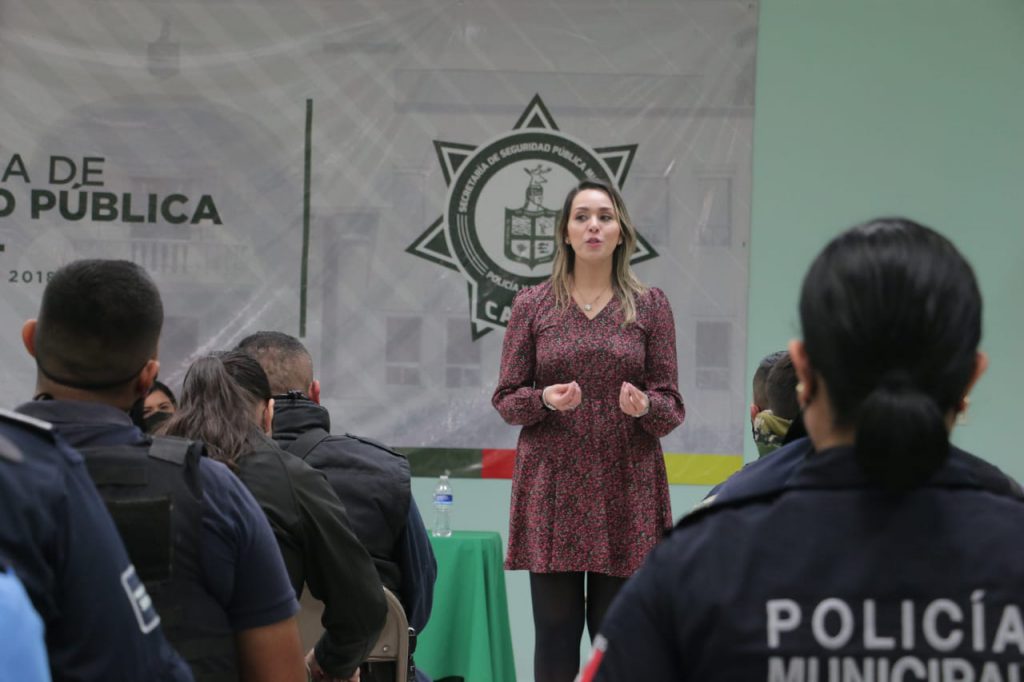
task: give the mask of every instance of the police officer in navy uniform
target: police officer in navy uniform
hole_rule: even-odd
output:
[[[437,571],[436,562],[422,517],[411,495],[409,465],[406,457],[371,439],[350,434],[331,435],[331,417],[326,408],[319,404],[320,384],[314,377],[312,359],[308,351],[298,339],[282,332],[262,331],[248,336],[239,343],[238,349],[255,357],[267,374],[275,400],[272,434],[278,445],[325,474],[338,497],[344,504],[353,528],[373,559],[382,583],[400,598],[410,626],[417,632],[421,632],[429,620]],[[389,664],[375,664],[372,668],[364,665],[364,680],[393,679],[393,671],[384,670]]]
[[[304,665],[295,616],[298,606],[271,529],[252,496],[227,467],[206,457],[200,443],[147,437],[132,420],[141,420],[142,402],[158,371],[157,348],[164,312],[157,287],[143,269],[128,261],[82,260],[60,268],[45,287],[38,319],[25,323],[22,340],[37,364],[36,400],[18,407],[18,411],[53,423],[56,430],[85,455],[86,464],[117,525],[140,578],[146,584],[169,640],[189,663],[197,681],[226,682],[243,679],[276,682],[305,680]]]
[[[81,682],[134,682],[148,679],[157,682],[187,682],[193,679],[190,669],[167,642],[155,612],[98,493],[87,474],[82,457],[64,443],[47,423],[0,410],[0,558],[21,580],[44,624],[49,666],[54,680]],[[29,679],[29,670],[19,670],[20,676],[3,679]]]
[[[797,391],[809,439],[797,440],[741,471],[707,504],[684,518],[622,591],[605,620],[582,680],[761,680],[835,682],[847,680],[1024,681],[1024,497],[1018,484],[994,467],[949,443],[949,434],[988,358],[979,351],[982,302],[972,269],[949,241],[927,228],[905,219],[882,219],[858,226],[835,238],[816,259],[804,281],[799,309],[805,339],[789,345],[800,382]]]

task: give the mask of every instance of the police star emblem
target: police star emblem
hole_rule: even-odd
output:
[[[555,251],[555,229],[563,198],[576,183],[585,178],[602,178],[621,189],[632,164],[638,145],[592,147],[560,130],[539,95],[535,95],[513,128],[479,145],[433,141],[447,187],[445,213],[433,223],[405,250],[409,253],[460,273],[468,284],[472,339],[506,326],[515,294],[523,287],[539,284],[548,278]],[[631,263],[637,263],[659,255],[640,234]]]

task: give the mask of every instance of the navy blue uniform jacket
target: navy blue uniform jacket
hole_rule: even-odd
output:
[[[1024,682],[1024,500],[1018,485],[991,465],[954,447],[945,466],[924,486],[904,494],[887,493],[867,483],[850,446],[813,453],[807,440],[797,441],[736,474],[708,504],[684,518],[623,589],[601,626],[606,650],[595,680],[756,680],[806,682],[945,680]]]
[[[42,423],[39,427],[18,424],[16,415],[0,417],[0,434],[21,454],[0,457],[0,554],[23,582],[35,608],[44,621],[51,673],[55,681],[66,682],[190,682],[193,678],[188,666],[170,647],[105,506],[88,475],[82,457]]]

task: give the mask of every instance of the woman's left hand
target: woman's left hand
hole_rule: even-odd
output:
[[[628,382],[623,382],[620,391],[620,408],[626,414],[633,417],[640,417],[646,414],[649,409],[649,399],[644,392]]]

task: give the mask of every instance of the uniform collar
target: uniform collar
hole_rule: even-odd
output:
[[[16,411],[52,423],[56,430],[75,448],[111,445],[134,444],[146,442],[147,438],[139,428],[134,425],[128,413],[114,406],[96,402],[63,400],[36,401],[20,405]]]
[[[128,413],[114,406],[103,403],[87,401],[63,400],[37,400],[17,406],[16,411],[23,414],[47,421],[57,426],[65,424],[84,424],[122,426],[134,426]]]
[[[863,486],[868,482],[857,460],[853,445],[845,445],[812,452],[801,464],[789,482],[790,487],[837,488]]]
[[[314,428],[320,428],[328,432],[332,429],[330,415],[326,408],[304,397],[300,398],[283,398],[275,398],[273,429],[275,439],[283,435],[296,437]]]
[[[853,446],[838,446],[815,453],[809,439],[801,438],[748,465],[723,484],[716,495],[710,497],[692,512],[680,520],[679,526],[689,525],[707,514],[723,508],[741,506],[751,502],[768,500],[794,489],[861,489],[871,486],[857,460]],[[1024,499],[1024,494],[1018,484],[993,465],[951,445],[948,461],[922,486],[928,488],[965,488],[982,489],[997,494]]]
[[[921,487],[938,488],[967,488],[984,489],[995,493],[1021,497],[1019,486],[994,465],[951,445],[948,458],[941,468],[924,483]],[[854,446],[840,446],[827,449],[808,457],[792,478],[788,487],[797,488],[861,488],[871,485],[857,460]]]

